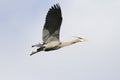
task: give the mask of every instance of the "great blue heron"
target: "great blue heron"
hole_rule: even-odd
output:
[[[85,39],[78,37],[75,39],[71,41],[67,42],[61,42],[59,38],[60,28],[62,21],[62,16],[61,9],[59,4],[56,4],[52,6],[49,10],[47,14],[46,19],[43,30],[42,38],[43,40],[43,44],[39,44],[41,43],[31,46],[34,47],[40,47],[35,51],[34,51],[29,55],[32,55],[38,52],[43,51],[47,51],[56,50],[65,46],[67,46],[78,42],[82,42],[86,40]]]

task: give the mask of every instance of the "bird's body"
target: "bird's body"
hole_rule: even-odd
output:
[[[60,27],[62,22],[62,16],[61,9],[59,5],[60,4],[55,4],[57,5],[52,6],[49,10],[47,14],[45,24],[44,25],[42,38],[43,40],[43,44],[39,44],[41,43],[31,46],[34,47],[40,47],[35,51],[34,51],[29,55],[32,55],[38,52],[43,51],[47,51],[56,50],[65,46],[67,46],[75,43],[84,41],[84,39],[83,38],[79,38],[79,37],[71,41],[67,42],[61,42],[59,38],[60,34],[59,36],[60,31]]]
[[[44,45],[45,47],[45,51],[47,51],[59,49],[59,45],[62,44],[58,41],[51,41],[51,42]]]

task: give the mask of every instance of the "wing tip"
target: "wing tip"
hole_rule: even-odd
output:
[[[54,4],[53,7],[52,5],[50,9],[61,9],[61,8],[59,3]]]

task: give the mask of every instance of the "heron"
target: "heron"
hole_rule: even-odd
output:
[[[49,10],[46,16],[45,22],[42,34],[42,38],[43,42],[41,45],[41,43],[31,46],[34,47],[38,47],[36,51],[31,51],[33,52],[29,55],[31,56],[41,51],[48,51],[57,50],[63,47],[68,46],[74,44],[78,42],[82,42],[86,40],[80,37],[77,37],[73,40],[66,42],[61,42],[60,39],[60,29],[63,17],[62,19],[62,15],[61,8],[58,2],[57,4],[55,4],[49,8]]]

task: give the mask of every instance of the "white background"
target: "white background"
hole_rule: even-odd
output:
[[[120,31],[119,33],[120,27],[120,0],[63,0],[59,1],[53,0],[0,0],[0,80],[120,80]],[[56,51],[46,52],[41,52],[31,57],[29,54],[36,48],[31,48],[32,45],[37,43],[42,42],[42,31],[45,20],[45,17],[50,7],[56,3],[59,3],[61,6],[63,18],[63,22],[61,28],[61,41],[68,41],[75,38],[71,36],[77,36],[82,37],[89,40],[88,42],[79,43],[60,49]]]

